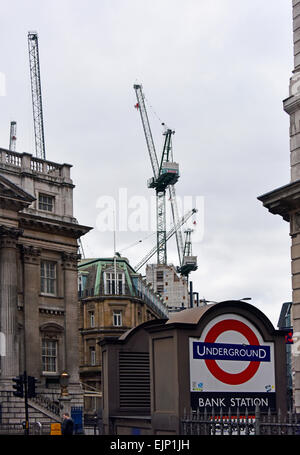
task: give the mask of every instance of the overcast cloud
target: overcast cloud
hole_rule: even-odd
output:
[[[289,118],[282,108],[282,100],[288,96],[288,85],[293,67],[292,50],[292,4],[284,0],[158,0],[89,0],[82,2],[76,0],[18,1],[1,3],[0,30],[0,72],[6,76],[6,96],[0,96],[0,147],[8,147],[10,120],[17,120],[17,151],[35,154],[27,43],[27,32],[35,30],[39,35],[42,87],[45,124],[46,155],[49,161],[73,163],[72,177],[76,187],[74,191],[74,211],[79,223],[95,227],[83,240],[85,254],[89,257],[111,256],[113,252],[113,233],[99,231],[96,226],[99,209],[96,202],[104,195],[118,199],[119,188],[127,188],[128,197],[141,196],[149,200],[153,194],[145,185],[152,172],[139,114],[134,108],[135,101],[134,82],[141,82],[150,105],[149,114],[157,151],[161,152],[163,140],[159,117],[176,131],[173,139],[174,157],[179,164],[181,176],[176,187],[178,196],[204,196],[204,212],[196,226],[204,226],[204,239],[193,243],[193,253],[197,255],[199,268],[192,275],[195,290],[208,300],[214,301],[252,297],[252,303],[264,312],[276,326],[282,302],[291,301],[290,250],[289,225],[280,218],[267,213],[256,197],[289,182]],[[156,237],[149,232],[129,232],[117,232],[117,247],[135,265],[152,247]],[[168,260],[178,264],[175,239],[168,244]],[[142,239],[138,246],[127,247]]]

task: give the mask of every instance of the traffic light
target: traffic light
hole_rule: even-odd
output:
[[[12,379],[15,384],[13,384],[13,389],[15,389],[14,393],[13,391],[14,396],[18,397],[23,398],[24,394],[24,380],[23,375],[20,375]]]
[[[36,396],[35,386],[37,381],[38,380],[34,377],[30,376],[27,377],[28,391],[28,398],[32,398]]]

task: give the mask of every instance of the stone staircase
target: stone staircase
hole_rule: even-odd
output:
[[[61,423],[61,410],[58,404],[45,395],[40,394],[28,400],[29,410],[29,417],[30,429],[37,429],[41,423],[41,434],[50,434],[51,423]],[[21,423],[25,421],[25,416],[24,399],[15,397],[12,391],[1,392],[1,403],[2,417],[0,427],[0,433],[12,430],[18,432],[23,432]]]
[[[54,402],[48,398],[44,396],[40,395],[36,395],[36,397],[29,399],[28,402],[29,406],[39,412],[53,421],[53,423],[57,422],[61,422],[61,410],[59,406]]]

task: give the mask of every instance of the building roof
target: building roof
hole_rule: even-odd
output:
[[[103,258],[99,257],[101,258],[92,258],[82,259],[79,264],[79,266],[78,264],[79,270],[83,270],[85,267],[93,265],[99,263],[114,263],[114,257]],[[128,259],[126,257],[122,257],[118,255],[116,255],[116,262],[119,263],[126,263],[126,265],[130,268],[133,273],[136,273],[134,269],[130,264]]]
[[[79,263],[78,270],[82,280],[80,291],[80,297],[83,299],[92,297],[95,298],[103,298],[103,296],[109,296],[112,298],[121,298],[130,297],[139,299],[146,303],[152,310],[156,312],[159,317],[166,317],[168,310],[162,299],[142,277],[139,273],[137,273],[129,263],[128,259],[117,254],[116,257],[104,258],[85,259]],[[115,290],[106,282],[104,272],[109,273],[114,273],[114,265],[115,261],[117,273],[122,273],[124,278],[122,286],[122,293],[112,294]]]
[[[170,313],[170,316],[166,324],[181,323],[193,324],[197,324],[205,312],[215,305],[216,304],[209,304],[204,306],[198,307],[189,308],[178,312]]]

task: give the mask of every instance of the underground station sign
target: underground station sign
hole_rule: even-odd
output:
[[[190,379],[191,405],[193,409],[207,410],[236,409],[254,411],[257,404],[262,411],[276,408],[274,346],[273,342],[264,342],[258,330],[246,319],[239,315],[233,314],[224,314],[213,319],[205,328],[200,338],[190,338]]]

